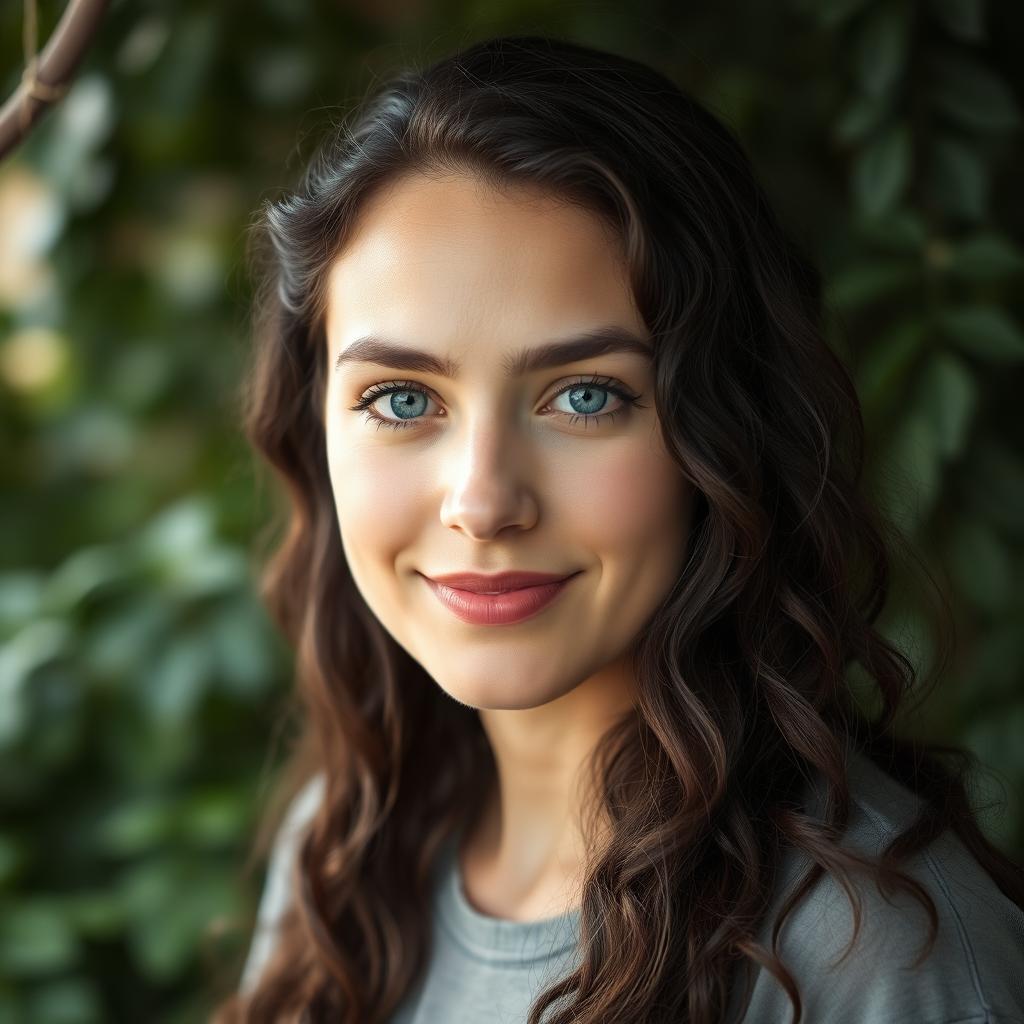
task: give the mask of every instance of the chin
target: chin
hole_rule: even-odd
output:
[[[477,683],[465,685],[439,685],[451,698],[464,705],[480,710],[525,710],[545,705],[561,696],[560,692],[544,693],[524,693],[522,686],[496,684],[492,683]]]

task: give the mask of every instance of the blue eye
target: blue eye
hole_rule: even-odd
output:
[[[552,398],[551,402],[567,394],[572,412],[556,410],[558,415],[567,417],[570,425],[583,418],[585,427],[592,420],[601,425],[612,422],[620,413],[634,406],[640,407],[638,400],[640,396],[632,394],[625,386],[611,378],[581,378],[565,386]],[[410,381],[397,381],[375,385],[367,391],[349,411],[365,411],[365,418],[393,429],[404,429],[422,420],[427,403],[434,400],[427,389]],[[392,396],[388,406],[397,419],[382,416],[373,406],[385,396]],[[623,404],[620,408],[604,413],[600,412],[608,403],[607,395],[612,395],[620,399]]]

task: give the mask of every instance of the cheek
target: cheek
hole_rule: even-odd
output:
[[[647,550],[660,558],[674,554],[685,540],[689,523],[689,490],[681,471],[663,449],[640,443],[619,446],[605,445],[590,459],[565,467],[561,476],[562,506],[576,527],[575,532],[596,552],[618,553],[626,557],[643,557]]]
[[[424,472],[424,460],[410,459],[397,450],[388,451],[386,445],[362,444],[347,437],[336,445],[328,444],[329,469],[337,519],[343,543],[350,562],[393,561],[396,554],[416,536],[422,523],[423,509],[419,505],[430,492],[424,481],[417,478],[417,472]]]

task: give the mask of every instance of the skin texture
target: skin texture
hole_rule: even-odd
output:
[[[671,587],[683,564],[691,514],[691,487],[664,447],[654,402],[652,366],[642,354],[611,354],[508,380],[501,366],[506,353],[599,326],[620,325],[650,337],[635,305],[616,239],[595,215],[533,191],[498,192],[470,175],[426,176],[418,173],[399,179],[370,201],[329,275],[326,324],[330,367],[324,414],[330,474],[342,544],[358,589],[380,622],[451,698],[478,709],[498,766],[497,790],[460,851],[464,890],[481,912],[512,920],[544,918],[576,906],[580,869],[587,846],[581,766],[603,732],[632,707],[634,684],[627,657],[631,643]],[[463,623],[441,604],[421,576],[457,571],[498,572],[514,569],[583,573],[541,614],[514,625],[482,626]],[[456,379],[363,363],[333,366],[339,351],[369,333],[460,362]],[[350,409],[373,384],[412,381],[427,393],[416,400],[413,425],[393,431]],[[582,375],[615,378],[647,408],[632,407],[611,393],[594,417],[621,408],[615,419],[570,422],[581,406],[561,390]],[[409,395],[378,396],[373,407],[382,417],[403,423],[393,407]]]

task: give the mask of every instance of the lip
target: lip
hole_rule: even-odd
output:
[[[534,616],[550,605],[579,573],[574,573],[565,577],[547,577],[548,582],[512,589],[496,594],[484,594],[451,586],[439,581],[446,578],[424,578],[440,602],[459,619],[467,623],[477,625],[503,625],[521,622]],[[482,577],[476,576],[468,582],[479,584]],[[548,574],[531,574],[535,576]]]
[[[426,577],[439,584],[455,589],[477,593],[500,593],[559,582],[568,578],[576,573],[557,574],[526,571],[512,571],[497,574],[457,573],[430,576]]]

